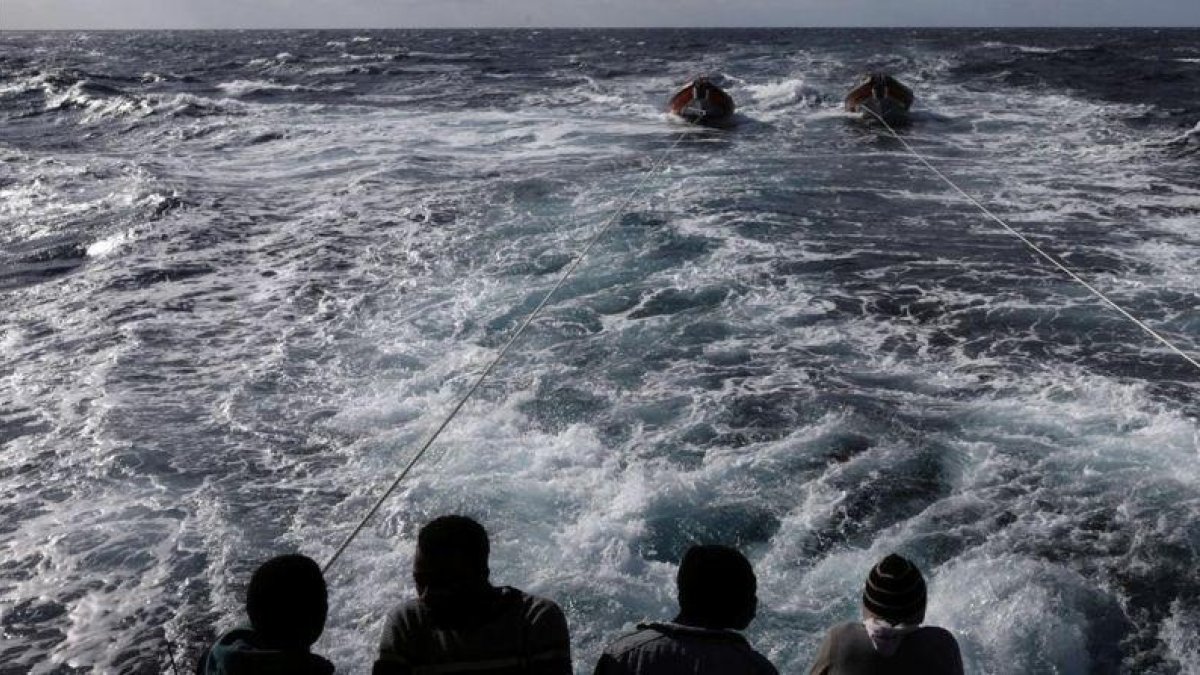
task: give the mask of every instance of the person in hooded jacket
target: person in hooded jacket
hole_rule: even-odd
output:
[[[451,515],[434,519],[419,531],[412,572],[418,598],[400,605],[388,615],[372,675],[435,675],[443,673],[470,675],[572,675],[568,626],[564,614],[554,602],[507,586],[495,587],[489,582],[489,543],[486,530],[477,522],[465,516]]]
[[[677,575],[679,613],[673,621],[638,624],[636,632],[620,637],[605,649],[595,668],[594,675],[777,675],[777,671],[767,658],[752,648],[746,638],[739,633],[751,623],[757,612],[756,578],[748,560],[738,550],[718,545],[692,546],[685,554]]]
[[[323,632],[328,608],[327,587],[320,568],[316,562],[304,555],[290,554],[272,558],[258,568],[253,574],[247,590],[246,605],[250,626],[236,628],[224,634],[201,656],[196,669],[197,675],[330,675],[336,670],[331,662],[309,650]]]
[[[963,665],[957,641],[949,631],[936,626],[923,626],[927,600],[927,588],[921,573],[911,561],[897,554],[890,554],[874,566],[868,575],[862,598],[862,622],[847,622],[831,628],[820,648],[809,675],[963,675]]]

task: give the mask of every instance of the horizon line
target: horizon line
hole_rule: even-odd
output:
[[[111,27],[97,28],[80,27],[60,28],[0,28],[0,33],[37,32],[125,32],[148,31],[198,32],[209,31],[354,31],[431,30],[437,31],[544,30],[789,30],[1041,30],[1199,30],[1200,25],[1045,25],[1013,24],[1009,25],[832,25],[804,25],[775,26],[765,25],[721,26],[519,26],[374,26],[338,27],[296,26],[246,27],[171,27],[167,26],[116,28]]]

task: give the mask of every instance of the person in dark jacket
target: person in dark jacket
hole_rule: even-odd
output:
[[[927,597],[926,584],[920,572],[912,562],[898,554],[891,554],[879,562],[869,573],[862,597],[862,622],[850,622],[839,625],[830,630],[819,650],[809,675],[963,675],[963,665],[957,642],[951,633],[941,627],[923,626]]]
[[[315,561],[303,555],[291,554],[273,558],[262,565],[254,572],[247,590],[246,609],[251,626],[236,628],[224,634],[202,656],[195,671],[199,675],[331,675],[335,667],[325,658],[311,653],[310,649],[323,632],[327,613],[327,587],[320,568]]]
[[[464,516],[453,515],[436,518],[419,531],[413,566],[413,578],[418,598],[400,605],[389,614],[380,642],[379,653],[373,669],[373,675],[432,675],[440,673],[468,673],[472,675],[572,675],[569,636],[565,615],[554,602],[508,587],[494,587],[489,580],[489,544],[486,531],[478,522]]]
[[[739,632],[749,625],[757,611],[756,578],[748,560],[736,550],[723,545],[692,546],[685,554],[677,575],[679,613],[673,622],[639,624],[636,632],[620,637],[605,649],[595,668],[594,675],[777,675],[777,670],[763,655],[754,650]]]

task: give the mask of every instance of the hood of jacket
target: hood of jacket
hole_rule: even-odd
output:
[[[237,628],[220,637],[204,658],[203,667],[197,670],[203,675],[278,675],[288,674],[299,675],[332,675],[335,669],[332,663],[318,655],[305,651],[277,649],[263,645],[251,628]]]

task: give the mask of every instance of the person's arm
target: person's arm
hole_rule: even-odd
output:
[[[547,600],[536,611],[530,620],[530,631],[529,652],[526,656],[530,665],[529,671],[531,675],[573,675],[570,648],[569,628],[564,614],[556,604]]]
[[[951,675],[964,675],[964,668],[960,651],[956,642],[954,645],[952,669],[951,671]]]
[[[753,653],[757,661],[757,665],[754,671],[761,675],[779,675],[778,669],[775,666],[766,656],[755,651]]]
[[[813,664],[809,671],[809,675],[829,675],[832,663],[832,659],[835,648],[835,631],[831,630],[826,636],[819,649]]]
[[[942,671],[945,675],[964,675],[964,668],[960,649],[956,640],[949,631],[943,631],[945,634],[945,644],[942,650],[945,655],[944,664]]]
[[[603,653],[597,663],[592,675],[628,675],[627,669],[616,659],[607,653]]]
[[[374,675],[412,675],[412,669],[406,664],[401,662],[390,660],[386,660],[382,658],[375,660],[371,673]]]
[[[372,675],[412,675],[413,669],[407,657],[405,623],[402,617],[403,607],[390,613],[380,639],[379,653],[372,670]]]

